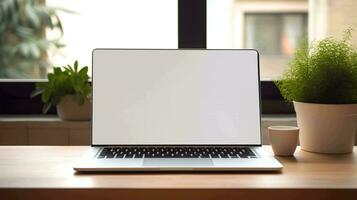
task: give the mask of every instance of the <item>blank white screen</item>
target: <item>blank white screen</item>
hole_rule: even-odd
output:
[[[98,49],[93,52],[93,101],[92,144],[97,145],[143,144],[260,144],[260,121],[258,59],[257,51],[251,50],[104,50]]]

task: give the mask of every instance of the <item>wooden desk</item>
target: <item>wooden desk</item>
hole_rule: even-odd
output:
[[[279,173],[229,173],[225,172],[217,173],[180,172],[174,173],[113,173],[79,174],[73,171],[72,166],[76,159],[80,157],[88,147],[58,146],[1,146],[0,151],[0,200],[15,199],[84,199],[162,199],[176,200],[191,199],[202,199],[206,200],[217,199],[275,199],[357,199],[357,153],[336,156],[315,154],[297,150],[295,157],[285,158],[278,158],[284,165],[283,171]],[[271,147],[265,146],[269,151]]]

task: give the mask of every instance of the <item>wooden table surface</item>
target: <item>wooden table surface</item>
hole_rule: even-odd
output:
[[[258,173],[248,172],[163,172],[89,173],[75,173],[72,167],[74,162],[85,152],[88,147],[80,146],[0,146],[0,199],[60,199],[77,199],[81,198],[92,199],[119,199],[161,199],[222,199],[223,195],[227,199],[247,198],[254,199],[274,199],[278,198],[301,199],[337,198],[342,199],[357,199],[357,148],[355,147],[355,153],[340,155],[323,155],[297,150],[294,157],[276,157],[285,166],[281,172],[262,172]],[[270,146],[264,147],[271,152]]]

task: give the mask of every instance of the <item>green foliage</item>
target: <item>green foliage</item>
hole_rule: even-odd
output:
[[[351,37],[351,29],[348,29],[345,33],[343,40],[337,40],[333,38],[324,39],[312,44],[309,49],[308,44],[306,41],[296,50],[294,58],[289,64],[289,70],[283,75],[282,79],[275,82],[284,98],[288,101],[294,101],[311,103],[332,104],[344,104],[357,103],[357,48],[348,43]]]
[[[89,82],[89,76],[87,75],[88,67],[86,66],[78,70],[78,63],[79,62],[75,61],[74,66],[67,65],[63,70],[59,67],[54,67],[53,73],[48,73],[48,82],[41,82],[37,83],[36,88],[37,89],[32,92],[31,97],[33,97],[42,94],[41,98],[44,103],[43,112],[46,113],[52,105],[57,105],[62,99],[66,95],[73,95],[75,101],[81,106],[90,95],[91,93],[91,88]]]
[[[46,6],[44,0],[1,0],[0,3],[0,78],[41,78],[47,74],[46,68],[50,65],[47,59],[47,50],[51,48],[53,49],[62,47],[63,46],[59,41],[63,33],[61,21],[56,13],[59,9]],[[46,29],[55,30],[59,30],[59,39],[51,40],[46,39]]]

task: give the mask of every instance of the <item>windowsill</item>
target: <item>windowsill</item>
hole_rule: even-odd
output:
[[[0,115],[0,128],[2,124],[3,125],[11,126],[11,124],[20,126],[25,124],[29,127],[35,127],[40,128],[41,126],[46,127],[70,128],[89,128],[90,124],[90,121],[64,121],[60,119],[57,115]]]
[[[0,122],[56,122],[61,121],[58,117],[57,115],[0,115]]]

